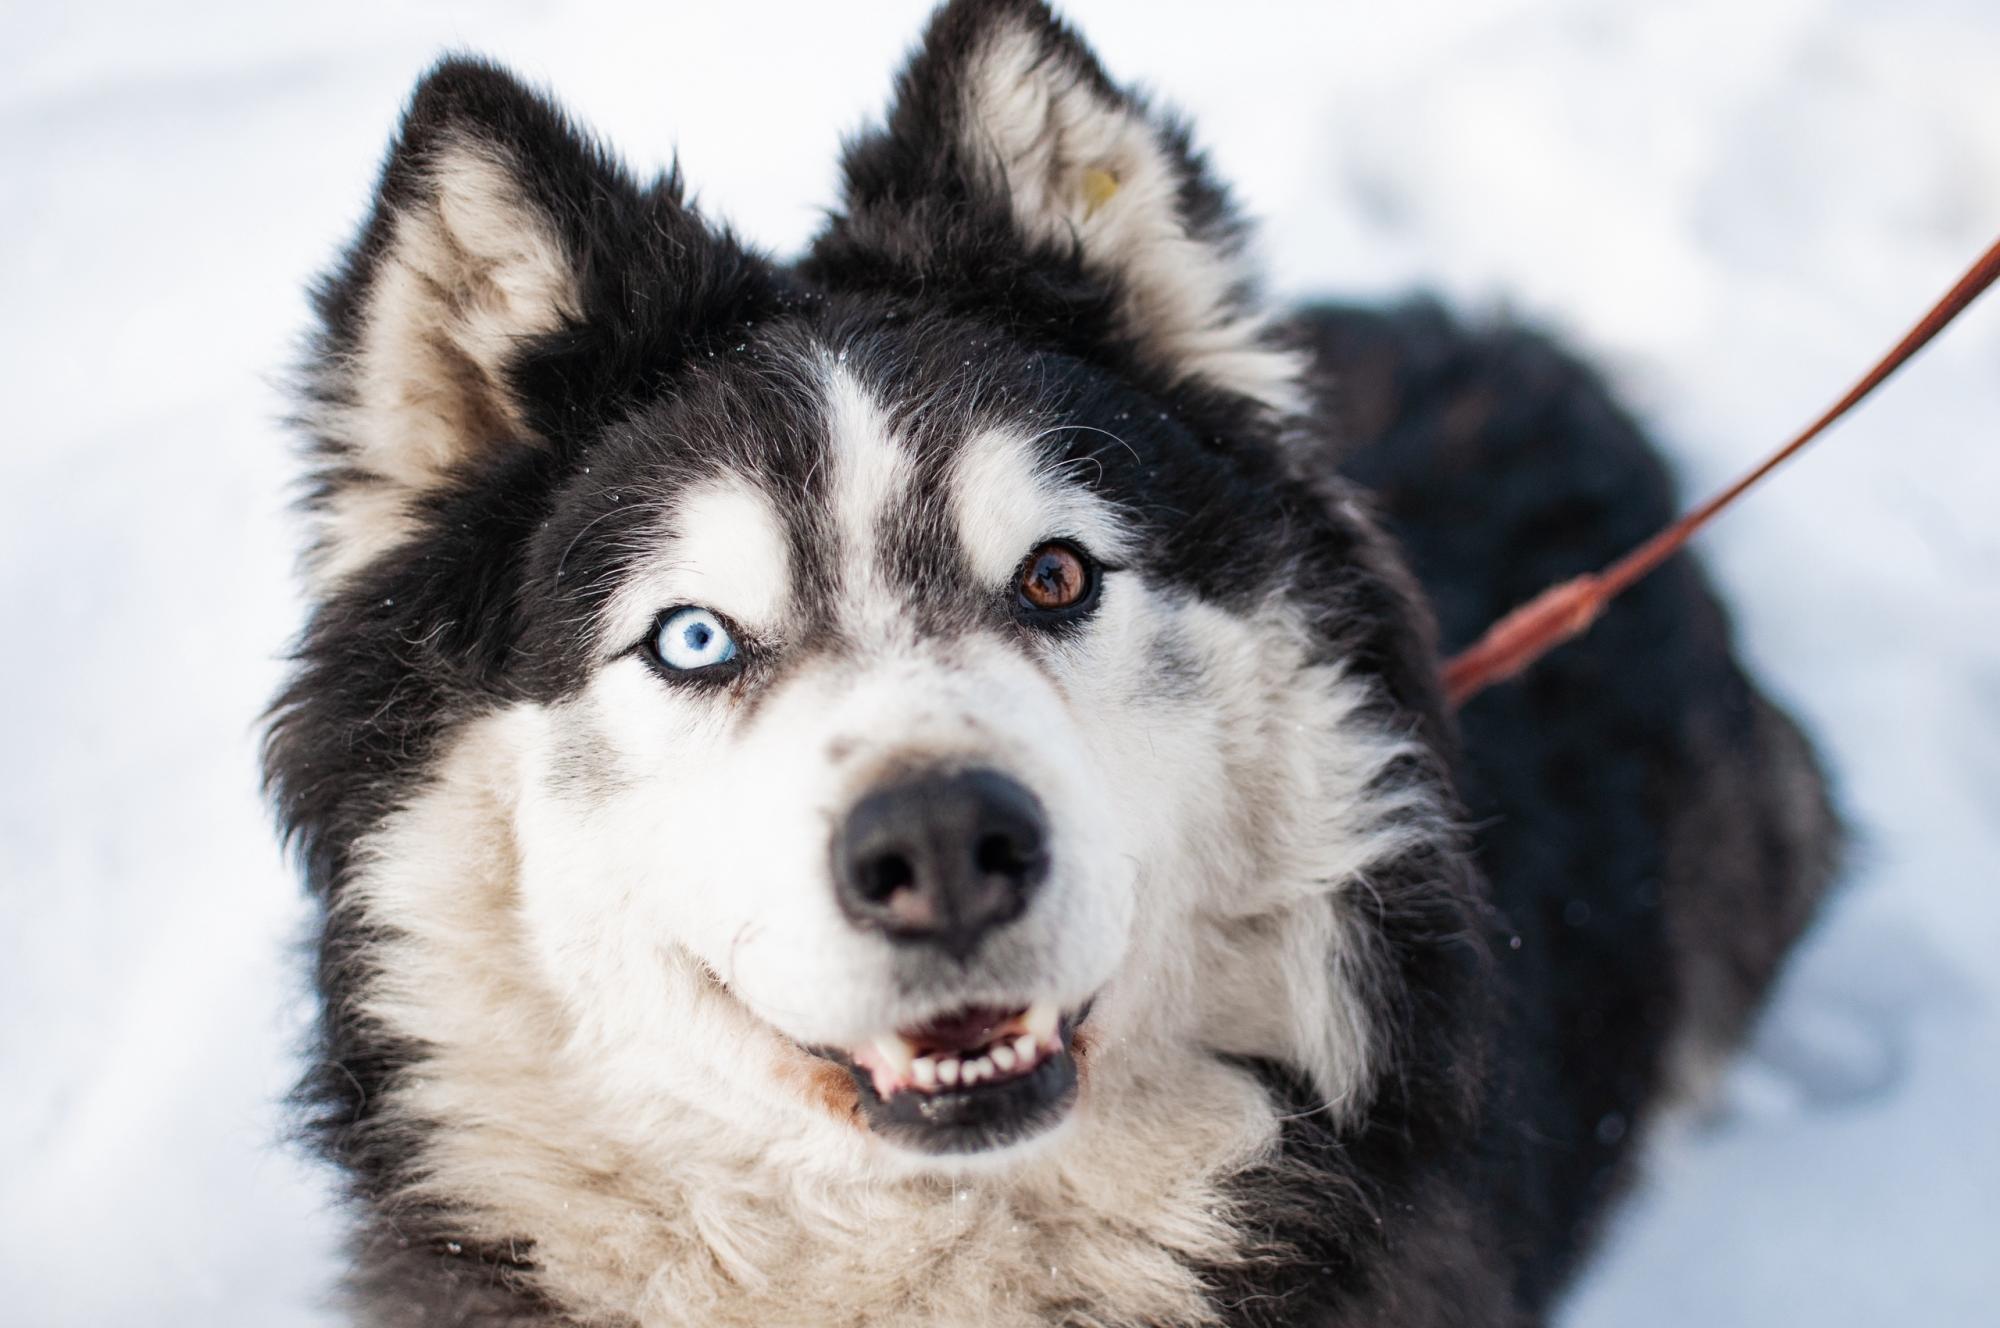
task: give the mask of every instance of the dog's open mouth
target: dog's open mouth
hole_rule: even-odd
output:
[[[849,1069],[859,1089],[863,1113],[872,1130],[895,1143],[931,1153],[967,1153],[1006,1146],[1051,1127],[1064,1117],[1076,1097],[1077,1071],[1073,1039],[1088,1008],[1066,1017],[1054,1002],[1037,1001],[1024,1007],[967,1006],[915,1027],[884,1032],[858,1048],[818,1052]]]

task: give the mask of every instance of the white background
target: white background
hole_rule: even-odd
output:
[[[0,11],[0,1192],[0,1320],[9,1325],[323,1325],[338,1233],[321,1177],[278,1143],[301,1028],[304,910],[257,797],[253,729],[296,621],[282,379],[305,323],[301,288],[356,225],[398,104],[424,63],[447,46],[490,51],[544,81],[646,168],[678,152],[703,205],[781,253],[796,249],[832,197],[836,143],[878,106],[924,2],[755,4],[37,4],[8,0]],[[1429,285],[1474,314],[1506,307],[1562,331],[1599,358],[1664,440],[1690,490],[1707,490],[1828,402],[2000,231],[2000,5],[1990,0],[1487,0],[1306,4],[1076,1],[1069,8],[1119,77],[1142,80],[1187,109],[1264,231],[1278,290],[1376,296]],[[1859,836],[1852,874],[1712,1115],[1675,1128],[1568,1317],[1573,1325],[1990,1325],[2000,1321],[2000,402],[1999,296],[1801,465],[1704,540],[1756,665],[1823,741]]]

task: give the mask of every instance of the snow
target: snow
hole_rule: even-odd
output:
[[[0,688],[7,732],[0,767],[0,1272],[10,1325],[324,1325],[338,1237],[323,1177],[280,1144],[294,1046],[308,1014],[297,953],[306,915],[257,799],[253,730],[296,616],[281,382],[306,319],[300,288],[355,224],[395,109],[418,69],[443,47],[480,48],[547,82],[642,165],[679,154],[705,205],[778,251],[798,245],[831,197],[836,142],[877,105],[925,4],[712,6],[392,3],[33,6],[0,10],[0,348],[9,418],[0,450]],[[1122,77],[1140,77],[1186,109],[1255,214],[1280,290],[1377,296],[1428,284],[1473,310],[1508,307],[1556,327],[1601,358],[1664,438],[1691,490],[1708,490],[1830,401],[2000,230],[2000,7],[1983,0],[1690,0],[1671,6],[1552,0],[1424,0],[1404,5],[1231,3],[1077,1],[1069,8]],[[1852,873],[1714,1109],[1660,1133],[1651,1177],[1566,1315],[1570,1325],[1993,1324],[2000,1292],[2000,541],[2000,299],[1996,297],[1771,489],[1704,539],[1752,659],[1825,744],[1859,835]]]

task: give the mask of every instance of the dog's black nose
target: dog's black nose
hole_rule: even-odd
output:
[[[925,774],[874,791],[855,804],[835,837],[833,851],[836,888],[843,911],[858,925],[883,932],[894,941],[934,945],[961,959],[971,954],[985,934],[1017,917],[1048,872],[1046,821],[1040,803],[1026,787],[994,770]]]

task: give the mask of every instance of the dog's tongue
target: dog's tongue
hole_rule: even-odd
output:
[[[904,1036],[922,1051],[974,1052],[995,1041],[1006,1028],[1022,1017],[1021,1008],[968,1007],[916,1028],[904,1030]]]

